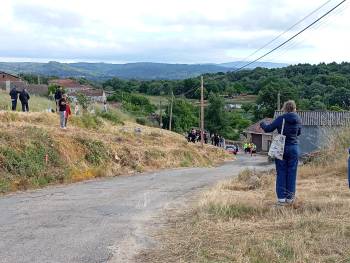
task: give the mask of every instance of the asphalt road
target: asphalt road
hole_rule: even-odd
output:
[[[168,207],[181,207],[190,196],[221,180],[238,174],[242,169],[248,168],[267,169],[266,157],[252,157],[241,155],[236,162],[229,162],[219,167],[213,168],[194,168],[169,170],[132,176],[118,177],[48,188],[42,190],[18,193],[0,197],[0,263],[6,263],[28,262],[32,263],[57,262],[63,263],[74,262],[132,262],[132,257],[140,249],[153,244],[152,240],[147,234],[150,227],[154,227],[162,221],[160,214]]]

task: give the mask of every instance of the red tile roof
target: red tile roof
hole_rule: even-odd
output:
[[[247,133],[261,134],[265,134],[265,133],[261,127],[260,128],[260,123],[263,122],[270,123],[274,120],[271,118],[266,118],[248,127],[246,130]]]
[[[86,85],[82,85],[77,81],[70,79],[55,79],[50,81],[50,84],[55,84],[63,87],[70,88],[84,89],[88,89],[91,88],[90,86]]]
[[[87,90],[76,91],[69,94],[71,96],[76,96],[80,93],[86,95],[84,96],[93,97],[98,97],[103,96],[103,90],[99,89],[85,89]]]

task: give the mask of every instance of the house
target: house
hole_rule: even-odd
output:
[[[49,81],[49,85],[54,84],[63,87],[66,91],[68,95],[71,93],[89,89],[91,89],[93,88],[89,85],[83,85],[78,82],[78,81],[71,79],[55,79]]]
[[[260,128],[260,123],[263,121],[268,123],[272,122],[272,118],[266,118],[248,127],[244,132],[246,135],[248,141],[253,143],[255,144],[257,148],[257,152],[268,152],[269,149],[272,141],[272,133],[265,133],[261,127]]]
[[[19,89],[20,89],[26,86],[26,82],[22,81],[21,78],[11,74],[4,72],[0,71],[0,88],[9,92],[11,88],[15,87]]]
[[[105,90],[99,89],[85,89],[87,90],[83,90],[72,92],[69,95],[69,97],[76,101],[77,99],[78,94],[82,94],[86,96],[90,101],[95,102],[100,102],[102,103],[106,101],[106,95],[104,91]]]
[[[302,129],[301,134],[299,138],[300,144],[300,154],[302,155],[310,153],[321,149],[326,146],[330,141],[330,139],[334,133],[349,125],[350,123],[350,112],[342,112],[320,111],[298,111],[298,113],[301,118],[302,125]],[[279,111],[275,111],[274,118],[280,116],[285,112]]]
[[[42,84],[28,84],[26,88],[29,93],[29,94],[34,95],[43,96],[47,96],[48,94],[48,85]]]

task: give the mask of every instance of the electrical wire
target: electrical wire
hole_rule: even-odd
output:
[[[271,40],[255,51],[243,59],[242,62],[244,62],[248,60],[248,59],[274,42],[290,31],[297,26],[303,22],[321,9],[332,1],[333,0],[328,0],[323,4],[304,17],[300,20],[294,24],[277,36]]]
[[[320,17],[307,26],[305,27],[297,33],[292,36],[285,41],[274,48],[263,55],[259,57],[253,61],[249,62],[237,69],[232,71],[232,72],[236,72],[241,70],[254,63],[258,61],[272,53],[285,45],[289,42],[294,39],[301,34],[310,28],[321,20],[325,17],[327,16],[335,10],[340,6],[346,2],[348,0],[343,0],[335,6]]]

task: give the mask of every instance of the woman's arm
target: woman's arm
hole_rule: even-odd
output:
[[[260,125],[261,128],[266,132],[272,132],[276,129],[281,126],[281,122],[282,118],[280,117],[278,117],[278,118],[274,120],[271,124],[266,124],[265,122],[261,122]]]

